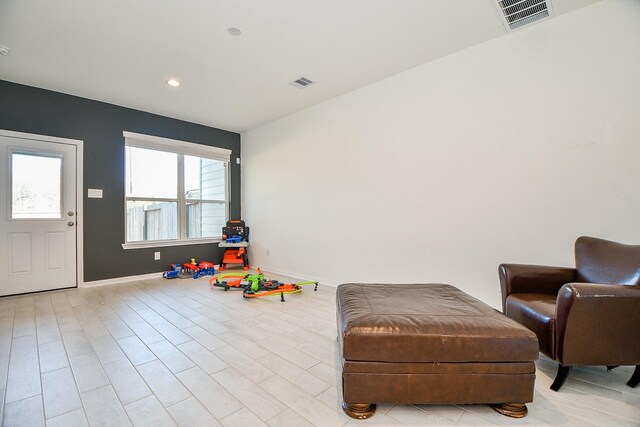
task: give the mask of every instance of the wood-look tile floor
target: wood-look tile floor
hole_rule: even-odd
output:
[[[321,285],[316,293],[309,286],[300,294],[287,296],[284,304],[276,296],[244,301],[240,292],[209,288],[207,278],[180,280],[155,279],[119,285],[43,293],[0,299],[0,416],[3,426],[239,426],[446,425],[548,425],[605,426],[640,425],[640,388],[632,389],[625,385],[633,370],[624,366],[607,373],[604,367],[575,368],[561,392],[549,391],[556,367],[552,361],[539,359],[534,403],[529,404],[529,416],[519,420],[503,417],[486,406],[426,405],[379,405],[376,416],[362,422],[348,418],[339,407],[340,379],[336,345],[335,288]]]

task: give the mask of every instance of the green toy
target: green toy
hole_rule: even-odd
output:
[[[261,269],[258,268],[258,274],[249,274],[242,272],[230,272],[217,275],[211,278],[209,282],[211,286],[222,287],[226,291],[232,288],[253,289],[257,290],[262,282],[266,281]]]
[[[308,281],[296,283],[281,283],[276,280],[266,280],[262,272],[259,268],[257,274],[248,274],[235,272],[220,274],[211,278],[209,282],[211,286],[222,287],[226,291],[232,287],[237,288],[243,288],[243,298],[252,298],[280,294],[282,303],[284,300],[284,294],[300,293],[303,285],[314,284],[314,291],[317,290],[318,282],[312,281]]]

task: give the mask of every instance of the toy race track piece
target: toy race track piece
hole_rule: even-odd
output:
[[[279,289],[267,291],[260,291],[256,292],[250,289],[245,289],[243,292],[243,298],[251,298],[262,297],[272,295],[281,295],[281,302],[285,302],[284,294],[290,294],[297,293],[301,292],[301,288],[291,288],[291,289],[282,287],[284,288]]]
[[[240,272],[234,272],[219,274],[211,278],[209,281],[211,288],[216,287],[220,287],[227,291],[231,288],[243,289],[243,298],[254,298],[280,294],[282,303],[284,300],[284,294],[288,294],[301,293],[303,285],[314,285],[314,291],[317,291],[318,286],[318,282],[314,281],[307,281],[295,283],[281,283],[276,280],[266,280],[262,271],[258,267],[257,274],[247,274]]]
[[[245,275],[241,276],[237,276],[232,273],[228,273],[232,275],[220,275],[212,277],[209,281],[210,287],[220,287],[227,291],[231,288],[239,288],[243,279]]]
[[[254,298],[280,294],[281,298],[281,302],[285,302],[284,294],[289,294],[300,293],[302,290],[302,286],[313,284],[314,286],[314,291],[317,291],[318,283],[319,282],[309,281],[295,283],[280,283],[274,280],[271,280],[249,288],[245,288],[243,292],[243,298]]]
[[[231,272],[222,274],[212,277],[209,281],[210,287],[221,287],[226,291],[233,287],[234,288],[243,288],[251,287],[254,283],[258,283],[264,281],[264,275],[258,267],[257,274],[249,274],[242,272]]]

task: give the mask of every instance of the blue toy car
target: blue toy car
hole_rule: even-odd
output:
[[[240,243],[242,240],[242,236],[240,235],[235,235],[226,239],[226,242],[229,243]]]
[[[171,264],[171,270],[163,273],[163,278],[169,279],[178,278],[180,273],[182,269],[181,264]]]
[[[206,275],[215,275],[215,269],[214,267],[211,267],[207,268],[202,268],[197,272],[194,274],[194,278],[202,277]]]
[[[178,278],[179,271],[167,271],[163,273],[163,278],[169,279]]]

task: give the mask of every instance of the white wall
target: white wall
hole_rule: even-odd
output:
[[[242,136],[243,176],[243,216],[252,230],[251,263],[269,270],[332,282],[443,282],[452,284],[499,308],[498,263],[507,262],[573,265],[573,241],[584,234],[640,245],[640,1],[612,0],[596,4],[459,52],[246,132]]]

